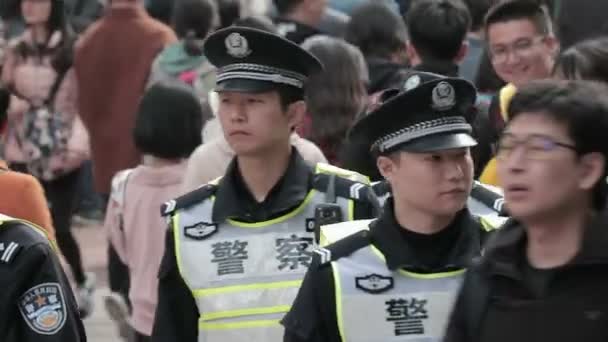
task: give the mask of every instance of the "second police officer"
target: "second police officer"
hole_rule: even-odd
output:
[[[159,299],[152,341],[190,342],[259,341],[282,341],[283,329],[279,321],[290,308],[306,271],[312,260],[315,232],[320,220],[333,222],[373,217],[372,207],[366,199],[372,191],[365,183],[346,178],[359,178],[357,174],[329,166],[309,167],[290,143],[290,135],[307,110],[302,92],[308,76],[322,69],[321,62],[300,47],[276,35],[254,29],[231,27],[216,32],[208,37],[204,47],[205,55],[217,68],[218,116],[229,144],[236,154],[224,177],[167,204],[162,213],[171,217],[172,226],[166,238],[166,250],[159,276]]]
[[[440,341],[455,297],[463,278],[465,269],[470,261],[481,253],[481,248],[490,231],[502,221],[494,214],[491,221],[472,215],[466,205],[473,183],[473,169],[470,150],[476,143],[471,134],[472,107],[476,98],[476,90],[468,81],[454,78],[445,78],[435,75],[423,83],[418,75],[406,83],[406,90],[390,99],[358,122],[351,135],[365,138],[377,160],[377,167],[392,189],[392,195],[387,199],[381,216],[376,220],[355,221],[322,227],[322,236],[330,246],[315,251],[315,258],[291,310],[282,321],[286,329],[284,341],[292,342],[313,341]]]

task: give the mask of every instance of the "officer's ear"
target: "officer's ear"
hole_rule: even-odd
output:
[[[287,106],[286,115],[290,127],[293,128],[301,124],[306,114],[307,108],[306,101],[300,100],[292,103]]]
[[[399,155],[397,154],[392,154],[386,156],[382,155],[377,157],[376,165],[381,175],[390,183],[393,178],[397,177],[397,170],[399,166],[400,162]]]

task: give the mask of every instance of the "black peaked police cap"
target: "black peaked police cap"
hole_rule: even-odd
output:
[[[351,140],[367,141],[373,154],[384,155],[399,150],[417,153],[429,152],[475,146],[478,142],[471,136],[472,130],[471,122],[474,116],[474,106],[477,95],[476,88],[468,81],[458,78],[449,78],[427,72],[412,72],[400,92],[396,92],[377,108],[365,116],[356,123],[350,133]]]
[[[204,46],[204,54],[213,65],[217,67],[216,91],[259,92],[269,91],[282,86],[290,86],[297,89],[303,89],[309,76],[323,69],[320,61],[310,53],[288,40],[275,34],[251,28],[241,27],[229,27],[215,32],[206,39]]]

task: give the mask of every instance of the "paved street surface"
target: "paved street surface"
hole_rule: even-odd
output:
[[[113,324],[107,315],[103,305],[102,297],[109,292],[107,284],[106,254],[107,242],[101,226],[95,225],[96,226],[78,227],[74,227],[74,231],[81,246],[85,270],[96,274],[98,287],[95,293],[95,307],[93,315],[85,320],[85,325],[89,342],[119,342],[121,341]]]

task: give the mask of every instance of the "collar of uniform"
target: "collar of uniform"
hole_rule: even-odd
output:
[[[381,216],[371,227],[371,236],[373,243],[382,253],[385,257],[388,268],[392,270],[400,269],[404,269],[413,271],[436,272],[466,268],[472,259],[480,254],[481,246],[481,224],[473,218],[468,209],[464,209],[459,213],[451,224],[445,229],[449,229],[455,225],[459,225],[456,237],[446,258],[447,262],[438,270],[426,270],[418,264],[419,258],[414,254],[413,250],[404,239],[400,231],[402,228],[396,221],[393,208],[393,199],[389,198],[386,203]]]
[[[272,209],[272,214],[278,214],[283,213],[287,210],[293,208],[302,203],[311,188],[312,174],[312,169],[307,164],[295,148],[293,148],[288,166],[283,176],[271,190],[266,198],[264,202],[268,204]],[[219,183],[213,208],[213,221],[217,223],[223,222],[228,218],[242,219],[248,221],[250,206],[247,206],[245,202],[255,203],[256,201],[244,182],[238,166],[237,158],[235,157],[229,166],[225,176]]]

